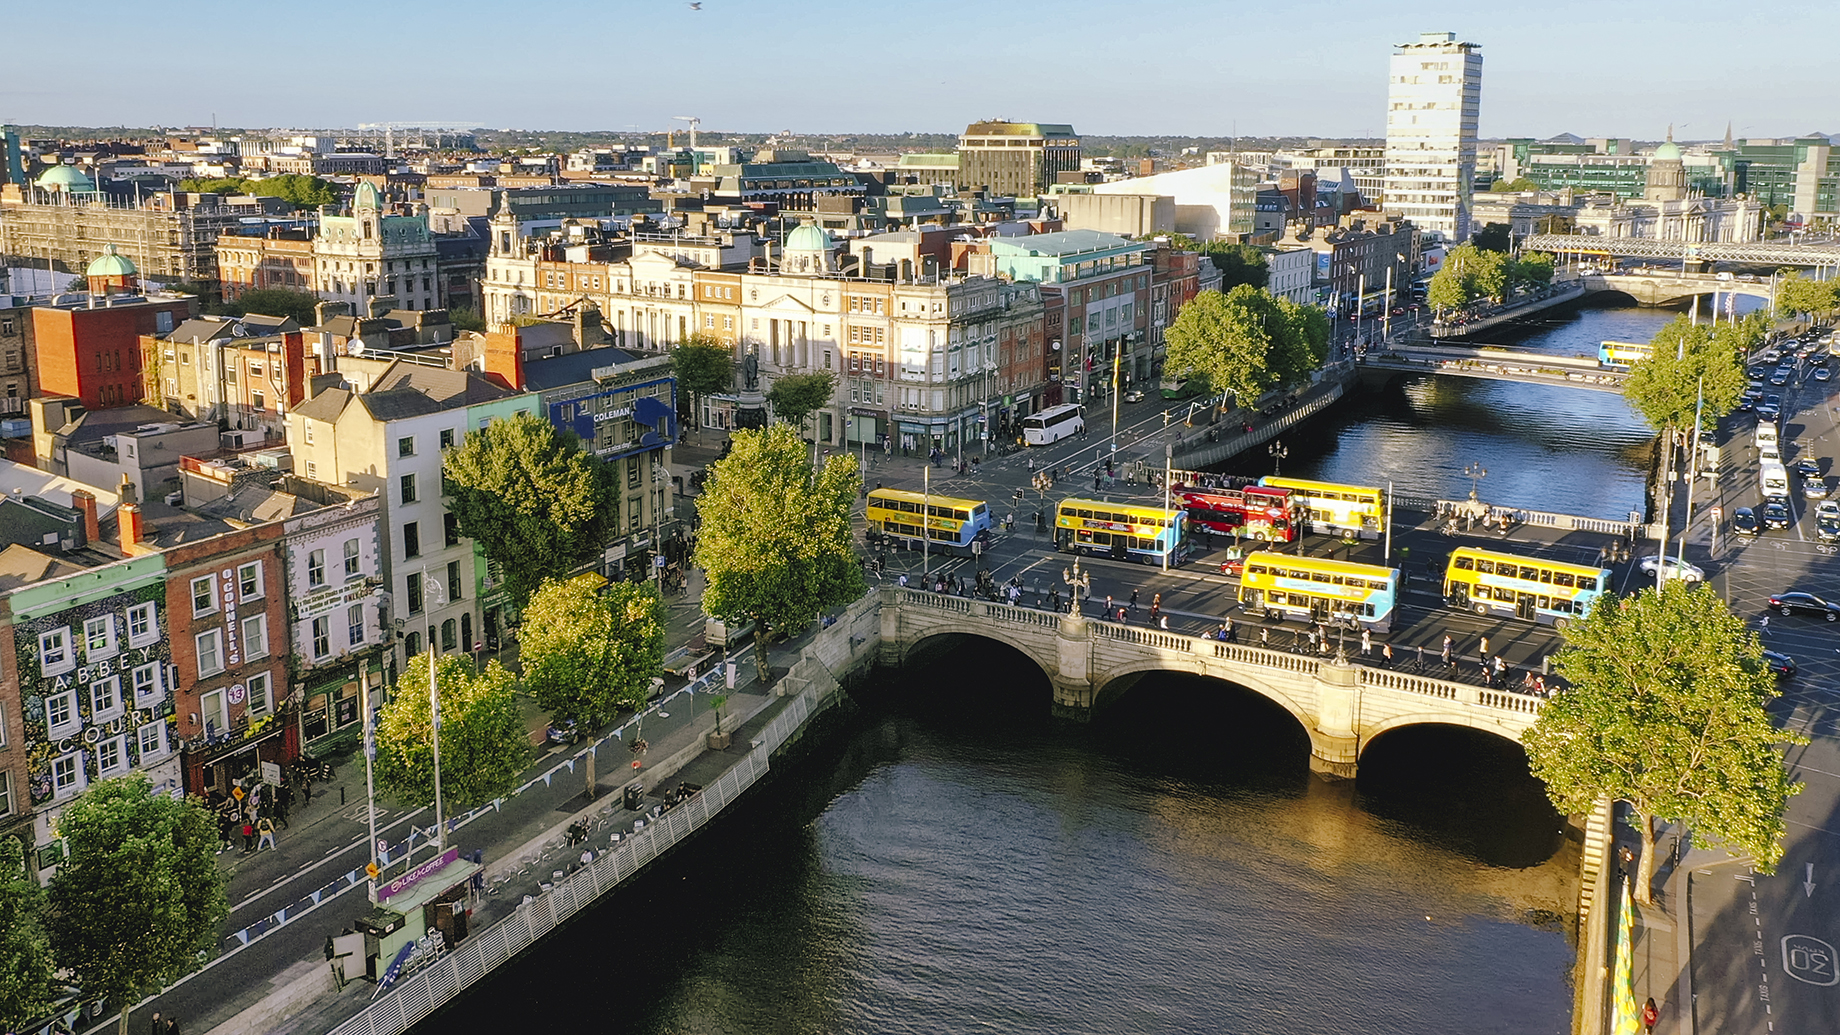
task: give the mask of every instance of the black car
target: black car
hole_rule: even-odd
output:
[[[1812,457],[1804,456],[1796,460],[1792,466],[1793,470],[1803,477],[1817,477],[1821,474],[1819,461]]]
[[[1804,592],[1787,592],[1770,596],[1769,607],[1778,611],[1785,616],[1801,612],[1806,612],[1823,616],[1829,622],[1840,621],[1840,604],[1833,603],[1813,594]]]
[[[1797,667],[1795,661],[1791,656],[1775,651],[1766,650],[1762,652],[1761,659],[1768,670],[1780,677],[1788,677],[1795,675]]]
[[[1760,533],[1761,527],[1755,512],[1749,507],[1740,507],[1733,512],[1732,521],[1733,530],[1736,534],[1745,535],[1756,535]]]
[[[1786,529],[1792,524],[1792,515],[1787,505],[1779,500],[1769,500],[1762,509],[1761,522],[1766,529]]]
[[[1765,395],[1762,402],[1757,405],[1756,410],[1760,418],[1775,421],[1780,417],[1781,409],[1781,396],[1776,394]]]

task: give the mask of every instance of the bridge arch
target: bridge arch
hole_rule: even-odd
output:
[[[1033,663],[1045,680],[1051,681],[1054,674],[1043,661],[1027,648],[1011,640],[979,630],[944,628],[926,633],[903,645],[896,660],[897,665],[904,666],[916,660],[923,659],[928,652],[946,646],[951,640],[974,640],[1000,647]]]
[[[1243,676],[1231,678],[1207,670],[1207,666],[1196,659],[1174,664],[1159,659],[1107,670],[1105,682],[1095,691],[1093,710],[1096,715],[1115,702],[1143,676],[1164,673],[1177,673],[1203,677],[1225,685],[1239,688],[1267,701],[1288,713],[1305,731],[1313,731],[1314,719],[1310,709],[1268,681]]]
[[[1459,721],[1448,712],[1433,712],[1427,711],[1399,715],[1365,725],[1360,734],[1357,757],[1365,754],[1369,746],[1389,732],[1411,727],[1428,726],[1439,726],[1454,729],[1467,729],[1490,735],[1517,746],[1521,746],[1518,734],[1495,723],[1484,721]]]

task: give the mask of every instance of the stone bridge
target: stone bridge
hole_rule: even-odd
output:
[[[1595,359],[1564,357],[1491,346],[1442,345],[1421,347],[1397,343],[1387,350],[1370,350],[1357,367],[1361,378],[1368,381],[1385,380],[1403,374],[1431,374],[1576,388],[1601,392],[1622,393],[1627,373],[1602,367]]]
[[[1051,680],[1055,714],[1084,721],[1142,674],[1163,671],[1203,675],[1243,687],[1280,705],[1300,723],[1311,741],[1311,770],[1327,776],[1353,778],[1366,745],[1387,730],[1418,724],[1456,725],[1486,731],[1517,743],[1539,714],[1541,699],[1372,667],[1061,614],[909,589],[881,590],[880,651],[884,664],[899,664],[927,640],[950,635],[982,637],[1006,644],[1031,657]]]
[[[1718,275],[1669,271],[1657,274],[1609,274],[1585,276],[1579,279],[1587,291],[1613,291],[1628,295],[1642,306],[1664,306],[1697,296],[1718,293],[1740,294],[1771,301],[1773,294],[1772,285],[1767,282],[1720,279]]]

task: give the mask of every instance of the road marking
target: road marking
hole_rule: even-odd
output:
[[[1798,981],[1821,987],[1829,987],[1840,983],[1840,968],[1836,964],[1836,952],[1831,944],[1809,935],[1793,934],[1784,937],[1781,942],[1783,964],[1787,973]]]

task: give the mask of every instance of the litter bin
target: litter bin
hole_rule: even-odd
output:
[[[623,802],[625,809],[633,811],[642,811],[644,807],[645,788],[642,782],[635,780],[625,786],[623,794]]]

